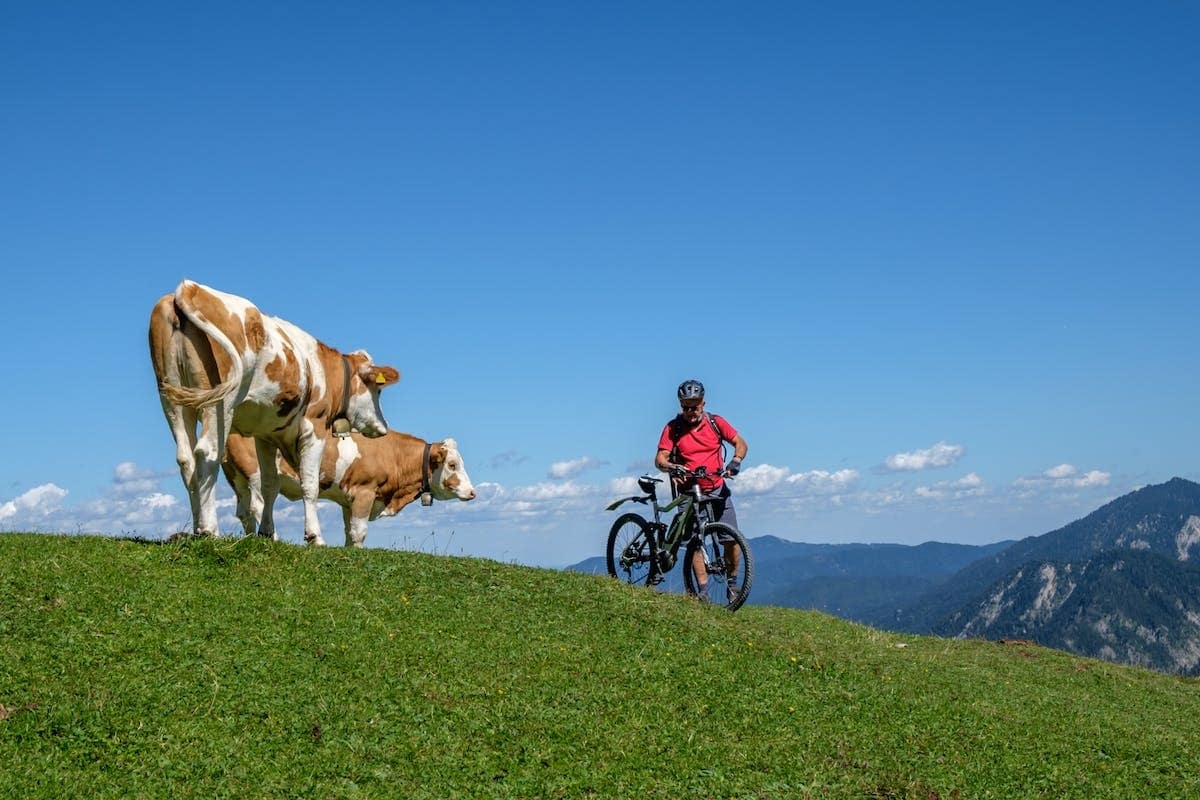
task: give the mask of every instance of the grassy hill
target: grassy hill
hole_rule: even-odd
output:
[[[8,534],[0,538],[0,789],[1,797],[381,797],[862,798],[1200,797],[1200,682],[1077,657],[1037,647],[888,634],[812,612],[750,606],[735,614],[588,575],[410,553],[299,548],[250,539],[156,544],[98,538]]]

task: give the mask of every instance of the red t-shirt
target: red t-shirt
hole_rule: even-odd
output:
[[[677,446],[681,463],[689,470],[695,470],[704,465],[709,473],[716,473],[724,467],[721,458],[721,439],[731,442],[738,436],[737,430],[719,415],[712,413],[711,417],[720,431],[720,438],[708,419],[706,411],[695,426],[687,430],[676,440],[672,440],[672,431],[680,429],[687,424],[680,415],[666,424],[660,437],[658,449],[670,451]],[[700,480],[699,485],[703,492],[710,493],[720,488],[725,483],[722,478],[713,476]]]

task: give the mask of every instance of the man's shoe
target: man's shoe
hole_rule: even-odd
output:
[[[735,584],[729,583],[726,588],[726,592],[727,602],[732,603],[737,597],[740,591],[739,587]]]

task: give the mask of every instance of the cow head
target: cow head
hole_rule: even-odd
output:
[[[464,501],[472,500],[476,495],[473,485],[468,475],[454,439],[448,438],[443,441],[432,445],[429,454],[431,475],[429,481],[430,492],[437,500],[449,500],[458,499]]]
[[[353,377],[350,383],[350,394],[346,401],[346,415],[351,427],[369,438],[377,438],[387,433],[388,427],[380,406],[379,397],[382,389],[399,381],[401,375],[395,368],[388,366],[380,366],[373,364],[371,357],[366,351],[360,350],[347,355]]]

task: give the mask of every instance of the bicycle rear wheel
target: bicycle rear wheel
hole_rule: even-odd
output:
[[[690,595],[697,592],[692,568],[693,556],[702,546],[705,553],[709,594],[715,603],[724,600],[728,610],[735,611],[748,599],[753,579],[753,557],[743,534],[735,528],[723,523],[709,523],[699,537],[694,537],[688,544],[683,565],[685,587]]]
[[[654,549],[652,539],[653,532],[649,522],[636,513],[625,513],[614,522],[609,534],[606,554],[607,568],[610,575],[631,584],[647,585],[651,576],[651,568]]]

